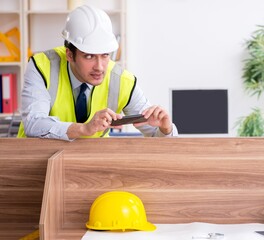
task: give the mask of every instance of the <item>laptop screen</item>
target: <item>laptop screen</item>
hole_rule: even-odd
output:
[[[172,90],[172,117],[173,121],[177,127],[180,134],[209,134],[228,133],[228,94],[227,90],[221,90]]]

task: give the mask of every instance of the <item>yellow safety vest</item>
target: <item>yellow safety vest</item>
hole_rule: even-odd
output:
[[[76,122],[74,97],[72,91],[71,84],[67,68],[66,51],[65,47],[59,47],[34,55],[32,58],[46,85],[46,87],[50,94],[51,98],[51,108],[49,116],[55,116],[64,122]],[[136,79],[132,74],[125,70],[123,70],[114,62],[110,60],[108,66],[103,82],[99,85],[94,87],[91,94],[89,110],[87,122],[89,122],[97,111],[107,108],[107,107],[118,113],[120,113],[129,102],[136,83]],[[23,124],[22,122],[18,133],[18,137],[26,137],[24,130]],[[99,137],[103,135],[103,131],[95,133],[93,136],[83,136],[86,137]],[[104,136],[108,136],[107,132]]]

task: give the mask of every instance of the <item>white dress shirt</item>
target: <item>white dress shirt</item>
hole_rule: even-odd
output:
[[[45,86],[44,81],[31,59],[28,63],[25,73],[25,78],[22,94],[22,106],[21,110],[22,118],[26,135],[30,137],[52,138],[57,139],[70,140],[66,134],[68,129],[72,122],[62,122],[57,117],[49,116],[49,113],[51,108],[50,104],[51,98]],[[129,115],[141,113],[145,109],[151,106],[151,105],[144,95],[141,89],[136,85],[130,101],[129,103],[123,111],[125,115]],[[157,128],[146,125],[139,127],[138,128],[145,137],[156,137],[177,136],[178,132],[176,127],[173,123],[173,130],[171,134],[165,135]],[[79,94],[81,82],[77,80],[69,67],[68,67],[70,75],[71,83],[75,100]],[[88,87],[86,94],[88,99],[93,86],[87,83]]]

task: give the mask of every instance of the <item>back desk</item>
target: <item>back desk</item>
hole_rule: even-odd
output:
[[[100,194],[107,191],[118,190],[130,191],[139,196],[144,203],[149,221],[156,223],[176,223],[199,222],[224,223],[246,223],[255,222],[264,223],[264,138],[171,138],[167,139],[159,138],[109,138],[107,139],[79,139],[73,142],[66,142],[55,140],[27,139],[0,139],[0,226],[0,239],[18,239],[40,227],[41,239],[80,239],[85,232],[85,223],[88,219],[89,209],[94,199]]]

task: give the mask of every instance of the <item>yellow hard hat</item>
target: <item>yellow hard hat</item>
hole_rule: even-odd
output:
[[[111,191],[103,194],[96,198],[92,205],[90,209],[90,214],[88,222],[86,223],[86,227],[90,229],[97,230],[123,230],[121,231],[130,230],[137,230],[152,231],[156,229],[156,226],[147,221],[145,209],[143,204],[141,200],[135,195],[131,193],[122,191]]]

